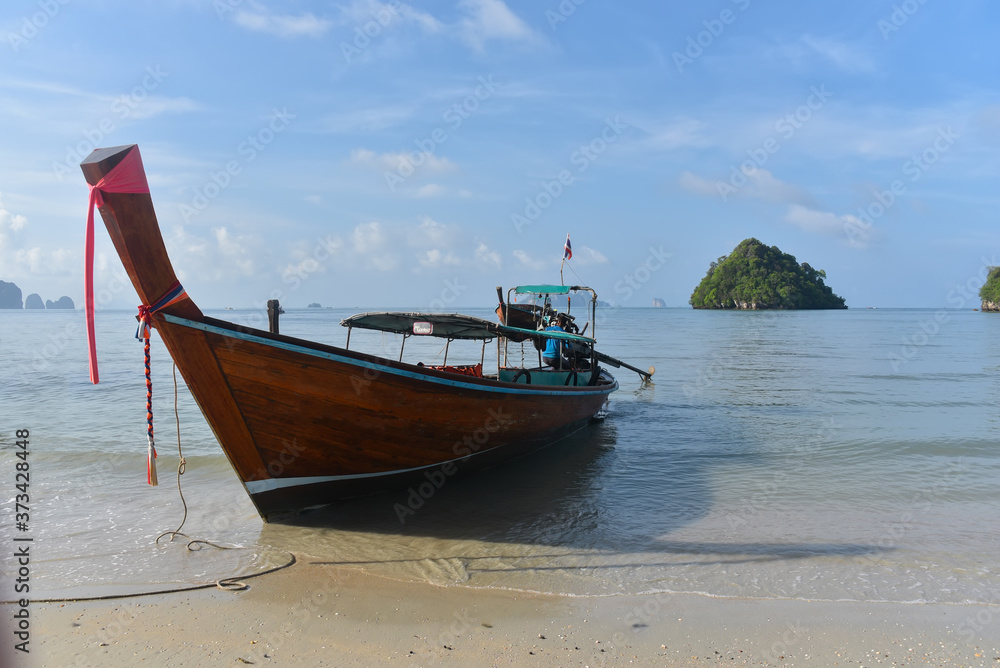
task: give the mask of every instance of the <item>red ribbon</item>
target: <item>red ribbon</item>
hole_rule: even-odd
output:
[[[97,184],[90,185],[87,225],[85,240],[85,313],[88,341],[88,353],[91,381],[96,385],[99,381],[94,324],[94,301],[93,278],[94,250],[94,206],[100,207],[104,205],[103,193],[150,193],[138,147],[134,146],[120,163],[100,180]]]

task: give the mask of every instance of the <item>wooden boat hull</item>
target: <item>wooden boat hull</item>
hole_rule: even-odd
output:
[[[394,487],[436,482],[529,452],[574,432],[599,412],[618,382],[605,373],[594,386],[542,386],[460,375],[249,328],[206,317],[188,297],[151,314],[152,321],[251,499],[264,519]],[[104,192],[100,213],[142,303],[155,304],[177,281],[162,240],[149,194]],[[97,150],[81,165],[89,183],[98,184],[135,146]]]
[[[438,481],[509,459],[551,443],[585,425],[599,411],[618,383],[610,378],[596,387],[562,388],[505,383],[441,372],[209,319],[191,320],[167,315],[156,326],[258,510],[265,519],[346,498],[427,481]],[[218,392],[218,380],[181,363],[187,352],[196,349],[211,357],[229,392]]]

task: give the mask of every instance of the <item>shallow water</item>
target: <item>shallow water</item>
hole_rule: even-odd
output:
[[[655,385],[643,389],[631,371],[614,370],[623,388],[613,395],[606,419],[541,452],[472,477],[451,480],[427,499],[410,499],[407,489],[355,501],[263,526],[182,382],[178,402],[187,472],[182,479],[190,511],[185,533],[242,549],[186,551],[183,541],[152,543],[159,533],[177,527],[183,512],[173,478],[177,462],[171,366],[159,339],[153,338],[154,405],[161,485],[145,485],[145,398],[141,353],[131,312],[100,312],[97,321],[102,384],[89,385],[81,312],[0,312],[0,406],[0,466],[13,471],[15,429],[31,429],[31,526],[35,596],[97,593],[202,582],[283,564],[288,551],[401,579],[579,595],[607,595],[665,591],[748,597],[955,603],[1000,601],[1000,377],[1000,317],[974,312],[889,310],[771,313],[698,312],[686,309],[620,309],[598,326],[600,349],[642,368],[656,365]],[[291,310],[282,317],[282,333],[343,345],[346,333],[337,323],[352,310]],[[399,338],[355,331],[350,346],[397,357]],[[408,340],[406,359],[430,361],[443,353],[437,342]],[[13,531],[13,481],[1,491],[4,533]],[[454,343],[448,361],[479,361],[480,347]],[[220,311],[209,315],[264,327],[257,312]],[[495,364],[495,348],[486,347],[486,367]]]

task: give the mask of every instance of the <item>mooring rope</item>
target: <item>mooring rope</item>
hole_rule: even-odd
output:
[[[155,449],[153,426],[152,399],[152,388],[150,358],[150,339],[148,330],[147,328],[144,338],[144,356],[145,380],[147,392],[146,397],[147,423],[147,437],[148,441],[147,454],[147,483],[152,486],[158,486],[158,480],[155,461],[157,456]]]
[[[182,587],[176,587],[152,591],[121,594],[112,594],[90,597],[53,598],[41,599],[31,599],[32,603],[59,603],[122,599],[163,594],[185,592],[215,587],[229,591],[245,590],[250,587],[241,581],[267,575],[288,568],[297,563],[297,557],[292,553],[288,553],[289,559],[286,563],[261,572],[219,580],[212,583],[206,583]],[[17,602],[5,600],[1,604],[12,604]],[[239,587],[233,588],[230,584],[237,584]]]
[[[201,550],[201,544],[225,550],[232,549],[245,549],[233,546],[224,546],[206,540],[194,539],[181,531],[186,521],[188,514],[188,507],[182,491],[181,477],[186,471],[186,461],[183,455],[180,434],[178,399],[178,386],[176,374],[177,367],[175,362],[172,368],[174,391],[174,407],[179,461],[176,481],[178,493],[183,506],[183,517],[177,529],[161,533],[155,541],[156,545],[163,536],[170,535],[171,543],[177,535],[188,539],[187,549],[193,551]],[[226,580],[221,580],[217,583],[220,588],[231,589],[231,586],[221,584]]]

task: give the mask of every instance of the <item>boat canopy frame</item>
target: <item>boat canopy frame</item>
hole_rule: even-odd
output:
[[[488,342],[497,337],[506,338],[510,334],[525,335],[532,338],[543,339],[551,338],[591,345],[596,343],[594,338],[565,332],[533,330],[511,327],[473,316],[457,314],[384,312],[368,312],[351,316],[342,320],[341,325],[349,329],[356,328],[413,336],[429,336],[454,340],[480,340]],[[425,333],[415,331],[414,327],[419,324],[431,324],[431,330]]]

